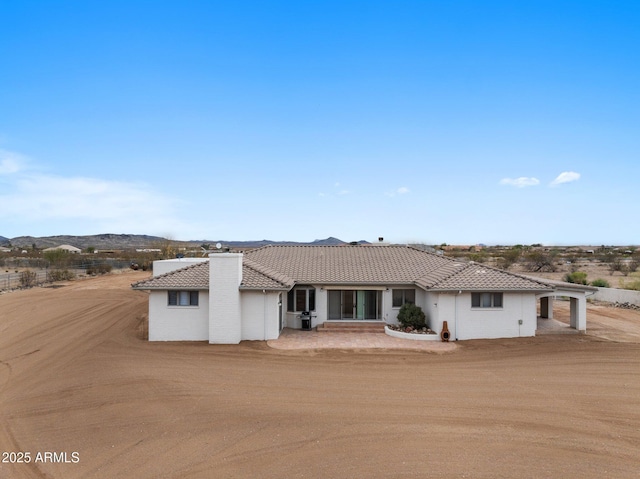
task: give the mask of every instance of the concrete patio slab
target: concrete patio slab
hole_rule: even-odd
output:
[[[304,331],[285,328],[278,339],[267,341],[268,346],[276,349],[291,350],[320,349],[376,349],[415,350],[438,353],[451,352],[457,350],[457,345],[453,342],[416,341],[405,339],[394,338],[385,334],[373,333],[336,333],[328,334],[315,331]]]

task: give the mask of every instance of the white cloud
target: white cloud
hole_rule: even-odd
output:
[[[27,161],[25,157],[16,153],[4,150],[0,150],[0,175],[7,175],[11,174],[16,173],[24,169]]]
[[[408,187],[402,186],[404,187],[400,187],[395,190],[385,192],[385,195],[389,197],[393,197],[397,195],[401,195],[406,194],[410,192],[410,190]]]
[[[536,186],[541,182],[537,178],[533,177],[520,177],[515,179],[509,178],[505,178],[500,181],[500,184],[503,185],[516,186],[514,187],[522,188],[532,186]]]
[[[351,191],[345,188],[343,188],[341,183],[339,182],[335,182],[333,186],[333,192],[331,193],[320,192],[318,195],[320,197],[333,197],[334,195],[338,196],[342,196],[346,195],[351,194]]]
[[[550,186],[557,186],[561,184],[572,182],[579,180],[581,176],[578,172],[563,172],[550,183]]]
[[[19,155],[2,151],[0,155],[0,174],[4,174],[2,190],[0,194],[0,224],[10,225],[13,229],[20,230],[15,234],[31,234],[35,230],[65,231],[69,235],[76,231],[135,232],[154,234],[170,229],[175,231],[190,226],[181,220],[178,210],[180,202],[156,191],[147,184],[85,177],[67,177],[45,174],[25,167],[27,159]]]

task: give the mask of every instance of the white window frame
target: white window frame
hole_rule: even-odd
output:
[[[504,305],[504,296],[503,292],[471,292],[471,305],[472,309],[476,310],[497,309],[503,309]],[[475,300],[477,297],[477,301]]]
[[[199,291],[195,290],[167,290],[167,303],[168,307],[193,307],[191,308],[199,307]]]
[[[297,286],[288,292],[287,299],[287,311],[289,312],[316,311],[316,304],[317,299],[316,294],[315,287],[308,285],[300,285],[302,286]],[[305,309],[297,310],[297,296],[298,292],[305,292]],[[313,294],[313,304],[309,304],[311,303],[310,298]],[[310,308],[311,305],[314,308]]]
[[[397,309],[401,308],[404,304],[408,303],[415,304],[416,291],[415,288],[392,288],[392,308]],[[394,296],[396,291],[401,291],[402,293],[402,301],[400,305],[396,306],[394,303]],[[413,293],[413,301],[407,301],[407,291],[412,291]]]

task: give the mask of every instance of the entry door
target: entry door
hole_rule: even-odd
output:
[[[341,319],[346,320],[375,320],[381,318],[381,314],[382,292],[373,290],[330,290],[328,293],[328,319],[333,320],[337,320]]]
[[[332,320],[349,319],[354,319],[355,315],[356,302],[355,295],[356,291],[352,290],[330,290],[328,293],[328,319]]]
[[[354,319],[356,302],[355,301],[355,295],[356,291],[352,290],[343,290],[342,299],[342,319]]]

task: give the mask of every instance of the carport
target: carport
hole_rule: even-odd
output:
[[[587,320],[587,297],[597,291],[597,288],[589,286],[562,282],[556,282],[546,281],[554,287],[554,291],[541,293],[536,295],[536,299],[540,301],[540,317],[544,319],[553,319],[553,303],[555,298],[568,298],[570,302],[570,327],[580,332],[586,332]]]

